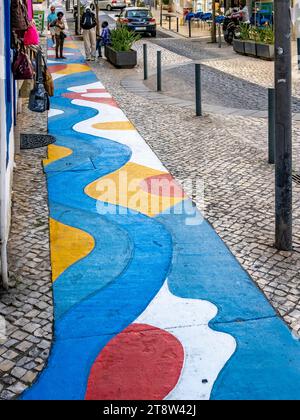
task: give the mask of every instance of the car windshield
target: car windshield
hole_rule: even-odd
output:
[[[127,11],[127,17],[130,18],[151,18],[152,16],[151,12],[147,10],[129,10],[131,11]]]

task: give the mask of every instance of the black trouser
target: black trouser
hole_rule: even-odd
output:
[[[56,41],[56,47],[55,45],[56,51],[56,57],[58,58],[63,56],[63,51],[64,39],[65,38],[60,35],[55,35]],[[59,55],[60,52],[60,57]]]

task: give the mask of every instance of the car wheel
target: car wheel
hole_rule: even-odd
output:
[[[151,32],[151,37],[156,37],[156,30],[155,32]]]
[[[106,9],[107,11],[111,11],[112,9],[111,5],[107,5]]]

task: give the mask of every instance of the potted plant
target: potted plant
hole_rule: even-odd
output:
[[[109,62],[113,64],[116,68],[133,68],[137,63],[137,52],[132,49],[132,45],[138,40],[140,39],[140,35],[134,32],[129,30],[126,26],[123,25],[111,31],[111,45],[106,47],[106,56]]]
[[[249,26],[248,29],[248,39],[245,43],[244,45],[245,49],[245,54],[247,55],[256,56],[256,42],[259,38],[260,34],[259,29],[255,26]]]
[[[249,28],[247,24],[245,24],[241,23],[239,26],[239,31],[240,37],[238,38],[234,38],[233,41],[233,47],[234,51],[241,54],[245,54],[245,43],[249,38]]]
[[[266,27],[261,29],[260,32],[260,38],[256,43],[256,49],[257,55],[258,57],[270,60],[274,59],[274,35],[273,28],[269,26]]]

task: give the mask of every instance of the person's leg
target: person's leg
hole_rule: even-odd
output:
[[[60,37],[60,57],[63,58],[64,58],[63,53],[64,39],[64,37]]]
[[[92,28],[90,31],[90,36],[91,52],[91,56],[93,61],[95,60],[96,56],[96,28]]]
[[[97,40],[96,45],[96,49],[98,52],[98,58],[102,57],[101,46],[101,39],[100,36]]]
[[[83,29],[83,36],[84,46],[85,50],[86,60],[90,60],[90,48],[89,35],[89,31],[85,29]]]
[[[59,49],[60,40],[58,36],[55,36],[55,40],[56,40],[55,44],[56,58],[60,58],[59,57],[58,53]]]

